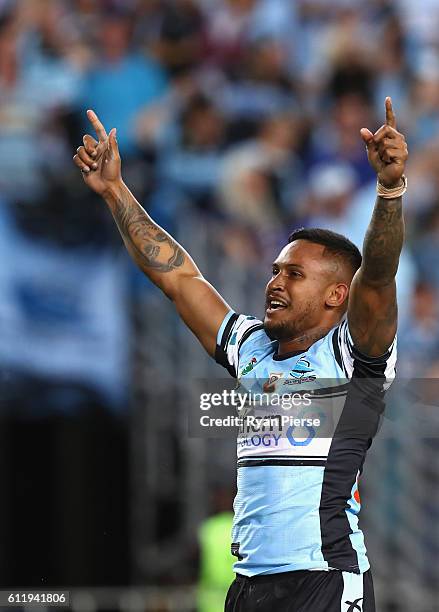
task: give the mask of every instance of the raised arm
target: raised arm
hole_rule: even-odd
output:
[[[396,284],[395,279],[404,238],[404,224],[402,208],[402,195],[405,191],[406,180],[404,174],[404,169],[408,154],[404,136],[396,130],[396,122],[390,98],[386,98],[386,122],[374,135],[366,128],[361,130],[361,135],[366,145],[369,162],[377,173],[377,187],[378,195],[370,224],[366,234],[363,246],[363,263],[353,279],[350,291],[348,311],[348,319],[350,331],[356,346],[362,353],[372,357],[378,357],[385,353],[392,343],[396,334],[397,322]]]
[[[109,135],[94,112],[89,110],[87,115],[97,134],[98,140],[87,134],[83,139],[83,146],[78,147],[77,153],[73,158],[75,163],[81,170],[84,181],[91,189],[103,197],[111,211],[128,251],[141,270],[174,302],[179,315],[200,341],[209,354],[213,356],[215,352],[217,333],[226,314],[230,309],[224,300],[205,279],[189,255],[171,236],[155,223],[138,202],[123,181],[121,174],[121,163],[116,136],[116,130],[112,129]]]

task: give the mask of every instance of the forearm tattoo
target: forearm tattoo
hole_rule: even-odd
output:
[[[365,239],[363,247],[363,270],[365,275],[369,280],[386,283],[393,280],[397,271],[399,258],[404,238],[404,223],[402,209],[402,198],[390,199],[384,199],[378,196],[371,221]]]
[[[138,264],[145,273],[157,272],[162,273],[170,272],[182,266],[185,261],[185,255],[181,246],[162,230],[135,201],[131,195],[124,194],[113,202],[112,211],[117,225],[125,243],[134,256]]]

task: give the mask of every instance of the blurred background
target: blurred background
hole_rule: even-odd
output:
[[[439,0],[16,0],[0,0],[0,447],[0,587],[72,587],[75,610],[219,611],[232,576],[229,537],[235,474],[234,441],[189,439],[184,408],[195,378],[224,376],[178,321],[169,302],[132,266],[104,203],[87,190],[71,159],[88,128],[84,110],[94,108],[107,128],[117,126],[125,180],[147,210],[191,252],[202,270],[237,311],[260,315],[271,262],[294,228],[321,225],[346,234],[360,246],[375,201],[375,177],[368,165],[359,128],[377,129],[384,121],[384,97],[389,94],[410,147],[409,192],[405,198],[407,240],[398,275],[399,305],[399,372],[405,377],[436,377],[439,370]],[[411,419],[399,416],[393,437],[378,437],[367,460],[363,489],[363,522],[373,566],[380,612],[430,612],[439,609],[439,443],[419,436]]]

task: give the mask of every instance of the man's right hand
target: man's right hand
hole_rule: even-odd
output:
[[[95,192],[103,196],[121,183],[121,161],[116,138],[116,130],[114,127],[108,135],[104,127],[93,110],[88,110],[87,115],[98,137],[98,141],[87,133],[83,138],[83,146],[78,147],[77,152],[73,159],[75,163],[81,171],[85,183]]]
[[[215,355],[218,330],[230,308],[222,298],[204,278],[193,261],[180,244],[155,223],[135,198],[121,178],[121,162],[116,139],[116,130],[112,129],[108,135],[95,113],[89,109],[87,115],[96,133],[98,140],[89,135],[83,137],[83,146],[78,148],[73,160],[81,171],[85,183],[104,198],[114,218],[129,253],[145,275],[173,301],[181,318],[196,336],[211,356]]]

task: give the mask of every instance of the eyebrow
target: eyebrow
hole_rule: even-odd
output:
[[[286,268],[297,268],[301,270],[304,270],[304,268],[301,264],[295,263],[291,263],[283,264],[276,261],[274,262],[273,262],[272,266],[276,266]]]

